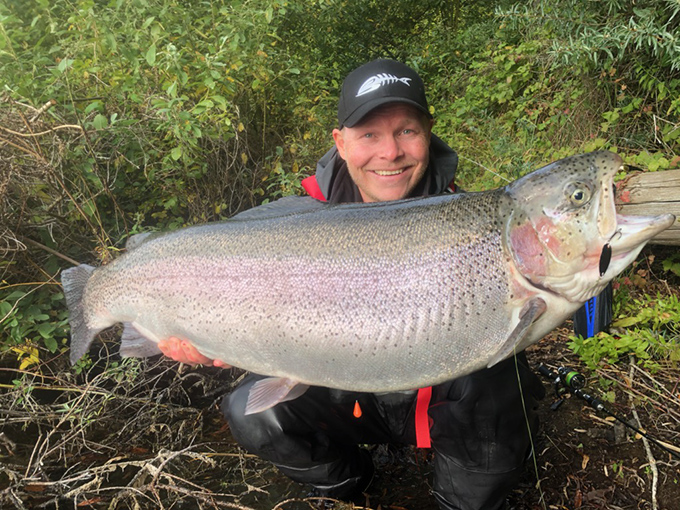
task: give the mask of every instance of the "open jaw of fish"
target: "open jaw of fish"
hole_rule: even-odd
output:
[[[407,390],[440,383],[495,364],[541,338],[560,324],[632,262],[647,241],[675,221],[671,214],[650,218],[616,216],[612,179],[623,163],[615,153],[599,152],[562,159],[497,190],[382,203],[330,206],[309,198],[293,197],[254,209],[226,222],[192,227],[131,242],[129,252],[102,268],[81,265],[62,272],[62,283],[70,314],[72,363],[84,355],[98,332],[118,322],[125,323],[120,353],[131,357],[158,354],[157,341],[173,336],[192,343],[201,355],[269,377],[253,386],[246,412],[255,413],[300,395],[308,385],[372,392]]]

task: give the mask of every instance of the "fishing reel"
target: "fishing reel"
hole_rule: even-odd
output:
[[[558,400],[553,403],[550,407],[554,412],[564,401],[564,395],[568,392],[585,401],[589,406],[597,411],[603,412],[650,441],[660,448],[680,460],[680,449],[667,443],[663,444],[649,435],[643,430],[632,425],[616,414],[607,409],[602,401],[587,392],[583,389],[586,384],[586,378],[578,372],[564,367],[559,367],[556,372],[541,364],[538,368],[539,373],[552,381]]]
[[[556,410],[564,401],[564,395],[569,392],[578,393],[586,384],[586,378],[580,373],[574,370],[569,369],[565,367],[559,367],[556,372],[541,363],[538,368],[539,373],[545,377],[551,380],[554,388],[557,399],[551,406],[551,410]]]

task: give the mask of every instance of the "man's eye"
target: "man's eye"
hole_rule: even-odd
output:
[[[372,138],[373,136],[373,134],[371,133],[366,133],[362,136],[365,138]]]
[[[409,128],[407,128],[403,130],[402,133],[407,135],[410,134],[414,133],[414,130]]]

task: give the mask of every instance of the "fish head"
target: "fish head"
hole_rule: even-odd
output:
[[[614,177],[623,167],[623,160],[616,154],[604,150],[562,159],[524,176],[506,187],[508,201],[502,215],[506,218],[504,235],[517,270],[535,287],[551,291],[573,302],[583,302],[596,295],[634,260],[647,241],[674,223],[675,216],[668,214],[653,217],[625,216],[616,213]]]

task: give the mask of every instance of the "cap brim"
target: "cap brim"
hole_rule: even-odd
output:
[[[347,118],[340,127],[354,127],[359,124],[362,119],[374,109],[384,104],[393,103],[401,103],[410,105],[414,107],[418,110],[426,114],[430,117],[433,116],[422,105],[415,101],[406,98],[392,97],[379,97],[363,104],[353,112]]]

